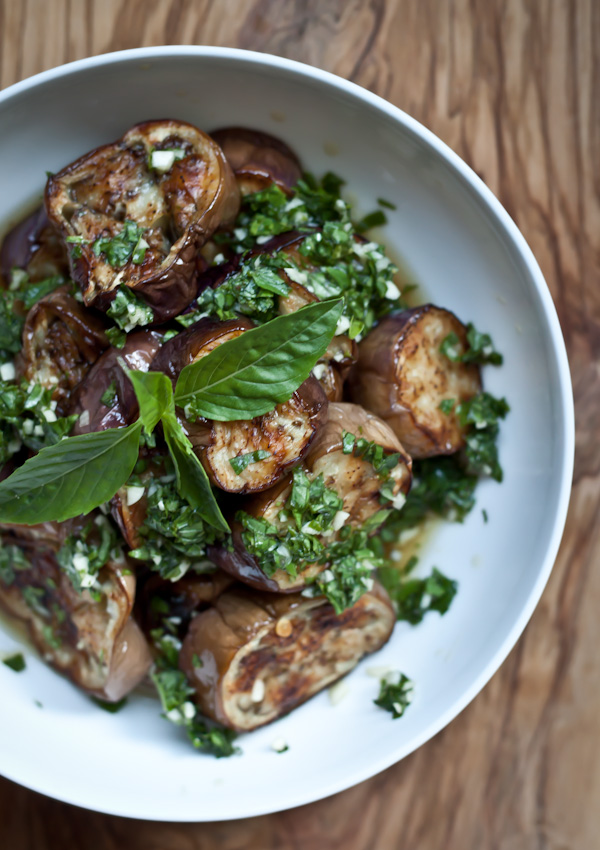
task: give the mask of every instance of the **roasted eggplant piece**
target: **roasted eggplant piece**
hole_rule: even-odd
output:
[[[306,599],[299,594],[285,597],[261,593],[237,585],[219,597],[213,607],[193,618],[181,650],[180,665],[195,689],[197,702],[202,713],[229,728],[243,732],[262,726],[287,713],[353,669],[364,655],[378,650],[389,638],[394,627],[395,615],[390,601],[384,589],[376,583],[353,607],[338,615],[324,598]]]
[[[233,224],[239,207],[239,192],[234,176],[220,148],[209,136],[187,123],[165,120],[137,124],[117,142],[97,149],[77,160],[49,179],[45,199],[49,218],[66,239],[77,240],[71,253],[72,276],[82,289],[85,304],[107,310],[119,286],[127,287],[151,307],[156,322],[163,322],[184,310],[196,295],[196,262],[198,250],[217,228]],[[109,251],[107,243],[116,237],[120,251]]]
[[[37,302],[28,313],[23,332],[23,348],[17,360],[17,374],[31,382],[36,382],[51,390],[61,412],[68,406],[70,394],[83,378],[109,344],[101,318],[86,310],[69,292],[65,285],[57,289]]]
[[[311,481],[322,475],[325,486],[336,491],[343,501],[343,505],[331,529],[319,538],[327,545],[337,540],[342,527],[360,528],[386,505],[401,507],[410,488],[412,476],[412,462],[389,427],[381,420],[356,405],[330,402],[328,423],[318,435],[303,463],[303,467]],[[305,587],[308,580],[327,569],[327,562],[309,564],[303,568],[299,563],[297,575],[293,576],[283,569],[278,569],[269,577],[261,568],[260,560],[246,548],[242,523],[236,520],[231,523],[233,545],[229,548],[219,545],[209,547],[208,554],[212,561],[244,583],[261,590],[289,593]],[[285,511],[285,519],[280,518],[292,489],[291,476],[276,487],[243,503],[243,510],[252,517],[268,521],[284,535],[287,525],[291,520],[289,511]],[[372,463],[356,449],[351,452],[344,452],[343,436],[345,432],[383,447],[385,455],[398,455],[396,465],[390,470],[387,478],[378,473]],[[382,504],[381,492],[384,485],[392,500]]]
[[[351,398],[387,422],[412,457],[419,458],[453,453],[465,446],[465,429],[454,412],[446,412],[439,407],[442,402],[449,399],[457,404],[479,393],[482,387],[479,366],[450,360],[440,349],[444,340],[453,332],[458,337],[457,354],[464,353],[468,347],[465,327],[455,315],[447,310],[427,304],[384,319],[359,345],[359,360],[349,380]]]
[[[148,645],[141,631],[131,616],[136,582],[124,559],[107,562],[98,575],[99,589],[77,591],[57,561],[57,552],[68,536],[80,534],[84,523],[81,519],[62,523],[48,523],[38,526],[3,526],[2,543],[7,559],[0,580],[0,604],[10,614],[24,621],[36,646],[46,661],[89,693],[107,701],[118,701],[135,687],[147,673],[152,661]]]
[[[69,268],[67,251],[58,231],[51,225],[44,207],[41,206],[11,229],[4,239],[0,251],[0,272],[4,280],[9,283],[12,269],[16,268],[25,270],[33,283],[54,276],[67,276]]]
[[[162,342],[162,336],[159,332],[141,330],[128,335],[125,345],[120,349],[112,347],[103,353],[77,388],[72,399],[69,412],[80,414],[72,433],[79,434],[95,432],[132,423],[138,416],[138,405],[134,390],[119,362],[121,358],[131,370],[147,371]]]
[[[203,420],[192,423],[182,423],[213,484],[226,492],[242,494],[262,491],[274,485],[306,455],[313,440],[326,419],[327,400],[318,382],[311,377],[298,388],[288,401],[277,406],[272,412],[248,421],[219,422]],[[174,380],[184,366],[197,360],[224,342],[236,336],[253,326],[249,320],[242,318],[221,323],[204,319],[166,343],[156,357],[152,365],[153,371],[162,371]]]
[[[284,142],[264,132],[238,127],[229,127],[212,132],[211,136],[220,146],[234,173],[242,194],[246,195],[263,190],[274,184],[288,194],[302,177],[302,170],[299,160],[293,152]]]

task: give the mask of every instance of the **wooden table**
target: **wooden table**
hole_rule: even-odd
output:
[[[442,733],[394,768],[336,797],[289,812],[232,823],[174,825],[137,822],[89,813],[45,798],[0,779],[0,846],[9,850],[118,850],[227,850],[337,848],[348,850],[593,850],[600,847],[600,666],[598,662],[600,581],[600,203],[600,2],[587,0],[214,0],[0,0],[0,87],[40,71],[83,56],[144,45],[185,43],[228,45],[265,51],[311,63],[345,76],[388,98],[437,133],[481,175],[520,226],[542,267],[556,303],[570,355],[578,415],[574,488],[566,534],[550,583],[524,636],[482,694]]]

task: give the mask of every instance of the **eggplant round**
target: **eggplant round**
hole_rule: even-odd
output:
[[[439,407],[442,401],[452,399],[457,405],[482,391],[480,369],[476,364],[450,360],[440,349],[445,338],[453,332],[458,338],[457,350],[459,354],[468,350],[466,327],[452,312],[427,304],[386,318],[360,342],[358,364],[352,371],[349,381],[350,397],[385,420],[414,459],[451,454],[464,447],[466,433],[455,412],[445,412]]]
[[[246,195],[263,190],[274,184],[288,194],[302,177],[302,167],[296,155],[284,142],[264,132],[238,127],[228,127],[212,132],[211,136],[220,146],[234,173],[242,194]]]
[[[86,309],[69,293],[67,285],[55,290],[36,303],[28,313],[23,332],[23,348],[17,360],[17,369],[20,376],[31,382],[36,382],[53,391],[53,399],[57,401],[61,410],[68,406],[70,394],[81,381],[109,344],[102,319]]]
[[[68,535],[77,535],[88,521],[88,517],[62,523],[48,523],[38,526],[2,526],[2,546],[19,548],[28,565],[14,570],[11,580],[0,579],[0,604],[10,614],[25,622],[32,639],[45,660],[90,694],[111,702],[119,701],[140,682],[149,670],[152,660],[148,645],[141,631],[131,616],[135,593],[136,579],[124,560],[108,562],[98,574],[100,592],[92,596],[88,590],[77,591],[58,563],[56,553]]]
[[[41,206],[13,227],[4,238],[0,250],[0,273],[5,281],[9,282],[12,269],[17,268],[27,271],[30,281],[37,282],[56,275],[67,276],[69,267],[67,252],[59,233],[50,223],[45,208]]]
[[[293,394],[287,402],[277,405],[273,411],[253,419],[221,422],[202,419],[196,422],[181,420],[184,428],[214,485],[227,492],[241,494],[260,492],[274,485],[307,454],[313,440],[325,422],[327,413],[327,400],[319,383],[310,376]],[[166,343],[156,357],[152,365],[153,371],[162,371],[175,381],[181,369],[203,357],[219,345],[237,336],[253,326],[248,319],[242,318],[221,322],[204,319]],[[259,451],[270,452],[268,456],[236,471],[230,461],[240,459]]]
[[[389,427],[384,422],[357,405],[330,402],[327,425],[319,432],[302,465],[311,480],[322,474],[325,486],[336,491],[343,501],[343,524],[320,538],[326,546],[336,541],[343,526],[359,529],[387,505],[401,508],[412,483],[412,461]],[[307,581],[327,569],[328,564],[325,556],[322,563],[315,563],[299,568],[295,577],[282,568],[269,577],[261,568],[259,559],[248,551],[244,541],[243,526],[237,519],[230,523],[233,543],[230,547],[216,545],[209,547],[208,554],[212,561],[244,583],[260,590],[283,593],[290,593],[306,587]],[[398,454],[398,463],[390,472],[392,502],[381,503],[381,491],[384,481],[369,462],[353,453],[344,453],[342,442],[344,431],[383,447],[385,454]],[[277,486],[243,503],[243,510],[252,517],[265,520],[284,533],[288,519],[281,520],[280,515],[292,490],[291,475]]]
[[[156,332],[142,330],[128,335],[124,346],[120,349],[112,347],[105,351],[91,369],[85,378],[77,387],[71,401],[70,414],[79,414],[79,418],[74,427],[73,434],[91,433],[132,423],[137,417],[139,408],[133,387],[119,363],[122,359],[131,370],[147,371],[162,342],[162,335]],[[102,398],[112,385],[114,393],[111,403],[107,404]]]
[[[206,134],[187,123],[165,120],[137,124],[118,141],[95,150],[77,160],[49,179],[45,199],[49,218],[65,238],[80,240],[76,251],[71,251],[71,270],[73,278],[81,287],[85,303],[107,310],[119,286],[126,286],[152,308],[155,321],[162,322],[182,312],[196,296],[197,251],[218,227],[232,225],[239,208],[239,191],[232,172],[219,146]],[[127,220],[142,228],[146,249],[139,263],[131,257],[116,267],[112,266],[103,251],[93,250],[99,238],[113,238],[122,232]],[[168,169],[150,167],[161,152],[172,160]]]
[[[195,697],[202,714],[238,732],[250,731],[271,722],[290,711],[353,669],[365,654],[376,651],[388,641],[394,627],[395,613],[385,590],[376,582],[372,590],[364,594],[354,606],[338,615],[324,598],[306,599],[299,594],[285,597],[257,592],[237,585],[219,597],[213,607],[193,618],[181,650],[180,665],[195,689]]]

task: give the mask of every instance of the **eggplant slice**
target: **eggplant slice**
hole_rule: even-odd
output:
[[[232,172],[220,148],[209,136],[187,123],[165,120],[137,124],[117,142],[99,148],[80,158],[49,179],[45,199],[49,218],[65,238],[79,240],[71,254],[72,277],[81,287],[86,305],[107,310],[120,284],[127,287],[153,309],[155,322],[162,322],[178,314],[188,306],[196,294],[196,260],[198,250],[217,228],[233,224],[239,208],[239,191]],[[98,250],[97,239],[111,239],[123,233],[127,222],[133,222],[141,231],[143,242],[135,263],[135,253],[111,266],[104,251]]]
[[[11,272],[14,268],[25,270],[31,282],[37,282],[53,276],[68,276],[69,268],[67,251],[58,231],[50,223],[45,208],[41,206],[11,229],[2,242],[0,253],[0,273],[7,284],[10,280]]]
[[[290,711],[353,669],[363,656],[381,648],[390,637],[395,623],[395,614],[387,593],[378,583],[353,606],[338,616],[325,598],[305,599],[299,594],[285,597],[257,592],[238,586],[223,593],[209,610],[201,613],[193,619],[181,650],[180,665],[196,691],[196,699],[202,713],[229,728],[244,733],[271,722]]]
[[[427,304],[386,318],[360,342],[358,365],[353,369],[349,382],[351,398],[385,420],[414,459],[454,453],[465,446],[465,431],[454,412],[447,413],[440,409],[441,402],[450,399],[458,404],[481,392],[480,368],[476,364],[451,361],[440,349],[445,338],[453,332],[458,337],[457,354],[467,351],[466,328],[452,312]]]
[[[128,335],[124,346],[120,349],[112,347],[103,353],[77,388],[71,401],[70,414],[78,413],[80,418],[75,424],[72,434],[90,433],[123,426],[134,422],[137,417],[139,408],[133,387],[118,361],[122,359],[131,370],[147,371],[162,342],[162,335],[153,331],[141,330]],[[102,397],[112,389],[112,399]]]
[[[390,428],[381,420],[356,405],[340,403],[330,403],[327,423],[315,440],[302,465],[311,481],[322,474],[326,488],[334,489],[344,502],[335,526],[319,538],[326,546],[338,540],[342,527],[360,528],[386,506],[401,508],[412,483],[412,462]],[[230,523],[232,531],[232,547],[216,545],[209,547],[208,556],[215,564],[241,581],[259,590],[283,593],[290,593],[306,587],[307,581],[327,569],[326,555],[321,563],[313,563],[303,567],[299,563],[297,576],[293,576],[283,569],[278,569],[269,577],[261,568],[260,560],[248,551],[244,541],[243,526],[237,519]],[[354,453],[344,453],[342,441],[344,431],[383,447],[385,454],[398,454],[398,464],[389,472],[393,502],[381,502],[381,492],[385,480],[377,474],[372,464]],[[282,520],[280,515],[292,490],[291,475],[276,487],[245,502],[242,509],[251,516],[269,522],[284,535],[291,516]]]
[[[35,304],[28,313],[23,332],[23,348],[17,359],[17,369],[19,376],[53,391],[53,399],[57,401],[61,410],[68,406],[70,395],[109,344],[101,318],[86,309],[69,293],[67,285],[58,288]]]
[[[204,420],[182,423],[213,484],[226,492],[244,494],[263,491],[275,484],[306,455],[314,438],[324,423],[327,412],[327,400],[318,382],[310,376],[287,401],[265,415],[249,420],[222,422]],[[183,367],[200,359],[221,344],[237,336],[253,326],[248,319],[242,318],[221,323],[204,319],[166,343],[160,351],[152,364],[152,370],[165,372],[174,382]],[[253,456],[255,452],[269,453],[260,459],[245,465],[249,455]]]
[[[229,127],[212,132],[211,136],[221,148],[234,173],[243,196],[266,189],[274,184],[288,194],[302,177],[302,167],[296,155],[284,142],[264,132],[238,127]]]
[[[36,646],[47,662],[60,672],[68,676],[77,686],[102,699],[113,702],[120,700],[138,684],[149,670],[152,660],[147,642],[131,615],[137,581],[124,560],[108,562],[99,573],[100,592],[93,595],[87,590],[77,591],[57,561],[56,553],[68,535],[81,533],[83,518],[62,523],[47,523],[37,526],[3,526],[2,544],[9,553],[17,553],[11,575],[6,570],[0,580],[0,604],[10,614],[24,621]]]

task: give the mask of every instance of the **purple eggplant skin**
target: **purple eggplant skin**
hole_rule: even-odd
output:
[[[44,207],[40,206],[11,229],[3,239],[0,251],[0,274],[5,282],[9,282],[12,269],[17,268],[27,270],[31,281],[36,282],[55,275],[67,276],[69,271],[68,256],[63,242],[57,230],[51,225]]]
[[[211,132],[211,136],[220,146],[235,175],[242,195],[249,194],[263,190],[274,184],[288,195],[302,177],[302,167],[296,154],[281,140],[261,131],[238,127],[228,127]]]
[[[16,360],[17,375],[31,382],[36,382],[53,391],[53,399],[58,402],[58,408],[62,415],[70,403],[70,395],[108,345],[103,320],[100,315],[85,309],[69,292],[67,286],[61,286],[40,300],[29,310],[23,331],[23,347]]]
[[[118,361],[122,359],[131,370],[147,371],[162,342],[162,335],[154,331],[143,330],[128,335],[125,345],[122,349],[111,347],[99,358],[86,377],[77,387],[73,397],[70,413],[80,416],[73,429],[73,435],[100,431],[110,428],[115,428],[135,422],[139,409],[134,389]],[[101,400],[103,395],[114,382],[115,388],[114,404],[110,407]]]
[[[157,353],[152,363],[151,371],[160,371],[167,375],[174,384],[183,368],[209,352],[219,345],[254,327],[253,322],[243,317],[223,322],[206,317],[166,342]]]
[[[239,190],[231,169],[218,145],[206,134],[187,123],[166,120],[146,122],[133,127],[117,142],[99,148],[83,156],[49,179],[46,189],[45,202],[49,218],[65,238],[80,237],[84,240],[70,256],[72,277],[82,289],[85,303],[107,311],[119,285],[127,286],[153,309],[155,323],[161,323],[181,313],[192,302],[197,290],[196,276],[198,250],[218,228],[232,225],[239,208]],[[132,220],[142,228],[147,247],[143,257],[137,264],[130,258],[122,268],[113,268],[102,252],[95,253],[93,247],[99,237],[113,237],[121,231],[124,220]],[[180,149],[185,153],[164,173],[148,166],[153,151]]]

